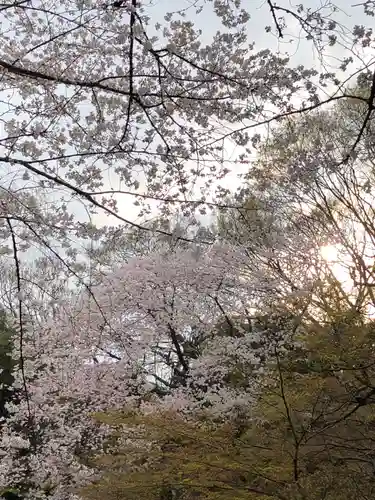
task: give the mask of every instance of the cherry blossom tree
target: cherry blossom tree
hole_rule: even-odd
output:
[[[57,303],[55,315],[43,316],[36,329],[26,313],[22,325],[23,348],[21,352],[21,370],[17,373],[16,386],[23,390],[24,397],[16,405],[8,405],[12,416],[3,424],[1,445],[3,456],[1,482],[2,488],[15,487],[27,497],[36,498],[50,495],[54,498],[65,498],[81,481],[91,479],[93,473],[86,463],[92,449],[100,449],[106,436],[105,429],[98,429],[89,413],[112,408],[121,408],[125,401],[137,405],[155,393],[155,386],[167,392],[182,385],[197,391],[197,376],[193,385],[188,378],[193,357],[186,347],[188,343],[208,341],[215,324],[225,314],[240,314],[245,300],[249,300],[248,284],[241,288],[240,274],[242,257],[235,249],[214,247],[203,256],[196,256],[193,251],[177,250],[167,257],[155,254],[142,258],[134,258],[120,268],[100,277],[100,284],[86,290],[73,300],[66,298]]]
[[[194,250],[177,248],[168,254],[155,252],[141,258],[135,257],[106,273],[93,270],[93,285],[75,296],[62,299],[57,303],[54,315],[44,315],[37,328],[24,316],[22,367],[17,376],[17,382],[24,395],[22,400],[8,409],[13,414],[4,425],[1,442],[4,458],[1,480],[4,488],[15,487],[27,498],[73,499],[78,486],[95,479],[95,468],[91,467],[91,454],[105,448],[110,429],[92,420],[92,413],[120,409],[125,405],[145,411],[156,411],[159,407],[176,409],[190,414],[209,410],[212,417],[221,421],[227,418],[236,421],[249,411],[259,388],[259,379],[265,374],[266,360],[272,357],[275,346],[283,350],[293,339],[296,325],[292,316],[284,318],[274,310],[265,311],[265,319],[252,312],[259,308],[260,298],[275,294],[274,300],[267,304],[275,306],[277,290],[283,291],[278,276],[266,275],[264,269],[249,266],[246,250],[228,245],[216,244],[198,255]],[[288,291],[284,286],[284,305]]]
[[[211,381],[229,376],[223,365],[216,374],[218,360],[233,357],[239,344],[252,347],[254,332],[245,332],[242,341],[212,338],[213,327],[224,320],[229,327],[234,317],[247,317],[248,309],[267,299],[269,305],[290,293],[304,291],[311,285],[310,261],[306,260],[306,235],[293,234],[293,243],[279,235],[254,249],[213,246],[210,252],[173,246],[170,255],[155,251],[143,259],[134,258],[108,271],[92,248],[97,243],[110,251],[119,241],[117,223],[191,244],[192,237],[134,221],[124,214],[123,200],[134,200],[140,207],[139,215],[148,216],[153,203],[167,219],[178,206],[186,214],[225,204],[227,167],[223,159],[226,141],[241,148],[245,155],[259,142],[256,127],[303,114],[334,102],[357,101],[365,107],[361,125],[366,128],[371,116],[375,86],[371,82],[368,96],[357,90],[345,92],[336,72],[324,69],[326,49],[351,37],[354,57],[341,59],[341,71],[361,62],[360,70],[370,67],[368,61],[356,56],[356,49],[373,45],[372,29],[359,25],[349,34],[336,21],[337,10],[329,1],[316,10],[300,5],[293,9],[274,2],[264,3],[268,14],[266,31],[286,39],[290,22],[300,25],[304,39],[318,49],[323,70],[292,65],[286,54],[255,46],[249,36],[250,9],[247,1],[199,1],[166,13],[155,21],[152,5],[140,0],[119,2],[82,0],[10,1],[0,6],[3,31],[0,59],[2,107],[0,222],[1,257],[9,275],[5,300],[16,320],[19,339],[15,355],[20,367],[16,380],[24,398],[9,411],[14,415],[2,426],[0,487],[16,489],[27,498],[73,499],[75,485],[93,475],[87,463],[90,451],[103,445],[105,434],[90,418],[89,412],[122,405],[125,399],[138,404],[148,398],[156,384],[170,391],[171,404],[179,403],[184,395],[188,404],[209,400],[213,408],[219,408],[226,399],[230,408],[239,396],[236,388],[218,387]],[[207,34],[194,24],[198,16],[208,16],[220,26],[216,33]],[[363,139],[362,126],[342,158],[352,157]],[[99,227],[98,216],[112,217]],[[280,273],[280,258],[290,274]],[[365,11],[371,15],[371,2],[364,2]]]
[[[175,201],[188,211],[207,202],[210,190],[228,171],[222,163],[222,140],[227,139],[243,147],[249,143],[252,128],[289,114],[317,107],[333,99],[346,99],[342,93],[324,100],[319,94],[319,85],[340,85],[334,73],[291,65],[287,56],[256,48],[247,34],[251,12],[246,2],[232,1],[198,2],[166,14],[160,21],[152,22],[153,8],[144,1],[112,2],[73,1],[57,2],[52,0],[48,3],[6,2],[1,12],[6,29],[0,66],[2,70],[2,91],[7,108],[2,118],[4,126],[1,161],[7,176],[2,186],[14,202],[4,201],[3,212],[5,232],[9,236],[8,219],[19,218],[19,191],[38,189],[38,198],[46,199],[38,211],[38,224],[34,219],[35,206],[26,203],[29,226],[21,223],[20,236],[43,246],[40,217],[46,221],[56,240],[79,234],[82,238],[92,237],[95,227],[71,217],[82,204],[93,214],[100,211],[121,223],[131,222],[119,208],[121,196],[143,202],[143,213],[147,213],[149,201],[154,201],[168,211]],[[269,19],[267,30],[276,32],[280,38],[288,35],[288,21],[300,23],[304,37],[318,48],[322,58],[326,46],[340,40],[334,5],[328,3],[316,10],[300,6],[292,10],[268,1]],[[211,15],[223,28],[208,38],[192,21],[198,15]],[[356,27],[355,44],[371,43],[371,35],[365,27]],[[301,109],[290,104],[297,97],[305,100]]]

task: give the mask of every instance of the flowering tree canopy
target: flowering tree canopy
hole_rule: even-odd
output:
[[[355,303],[359,312],[374,301],[369,277],[373,272],[355,240],[357,223],[373,243],[373,223],[369,209],[372,181],[372,125],[375,82],[371,52],[374,43],[372,28],[362,24],[344,27],[339,9],[328,1],[315,7],[266,0],[262,8],[266,40],[253,41],[252,29],[258,26],[257,11],[248,0],[205,0],[168,2],[167,8],[146,0],[8,0],[0,5],[1,36],[0,61],[0,170],[0,303],[14,332],[12,390],[0,423],[0,493],[5,499],[76,500],[81,485],[96,479],[95,454],[107,450],[112,429],[92,418],[92,413],[119,410],[126,404],[143,412],[176,411],[189,420],[208,412],[215,425],[249,418],[259,401],[262,384],[274,375],[279,355],[300,347],[297,333],[327,320],[331,310],[352,304],[319,252],[322,243],[339,241],[349,251],[354,264]],[[241,163],[249,155],[259,154],[234,201],[229,203],[233,150]],[[319,63],[302,65],[284,48],[298,31],[304,45],[315,49]],[[215,217],[220,211],[216,234],[202,228],[189,232],[172,223],[176,210],[199,225],[202,216]],[[351,7],[353,13],[363,10],[364,20],[374,15],[374,1]],[[338,61],[335,69],[327,65],[333,53]],[[271,141],[263,135],[275,123]],[[136,239],[140,232],[150,233],[150,239]],[[348,80],[360,73],[356,86]],[[156,213],[156,223],[145,218]]]

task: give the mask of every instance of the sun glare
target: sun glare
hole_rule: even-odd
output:
[[[338,255],[338,251],[336,246],[332,245],[327,245],[322,247],[321,247],[320,251],[322,256],[324,260],[330,263],[337,261]]]
[[[344,258],[342,253],[342,249],[337,245],[325,245],[320,248],[320,253],[325,262],[327,263],[331,271],[334,275],[341,283],[344,289],[348,288],[349,291],[352,286],[352,281],[348,272],[348,267],[351,261],[350,256],[348,258]]]

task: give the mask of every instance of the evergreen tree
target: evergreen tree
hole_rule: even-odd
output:
[[[0,311],[0,316],[0,418],[6,418],[8,414],[6,407],[6,403],[12,400],[15,396],[15,391],[13,387],[14,379],[13,372],[16,367],[17,363],[12,356],[13,345],[15,336],[15,330],[10,325],[7,317],[4,311]]]

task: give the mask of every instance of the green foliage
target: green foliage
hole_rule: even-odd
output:
[[[13,488],[9,488],[5,490],[0,492],[1,498],[3,498],[5,500],[22,500],[23,497],[19,490]]]
[[[88,498],[130,499],[135,497],[139,499],[159,499],[176,498],[202,498],[224,500],[230,495],[234,500],[248,498],[249,490],[246,486],[248,473],[245,465],[243,449],[234,437],[234,428],[229,425],[217,427],[206,421],[187,422],[174,413],[161,413],[157,415],[143,416],[133,414],[101,417],[107,423],[126,425],[132,427],[132,446],[121,452],[102,457],[97,462],[107,472],[103,480],[94,486],[87,488],[84,492]],[[150,449],[145,443],[155,443]],[[144,443],[144,449],[139,443]]]
[[[0,416],[6,416],[6,410],[5,405],[14,395],[12,388],[14,381],[13,372],[17,363],[12,357],[12,352],[15,333],[14,329],[10,327],[5,313],[0,310]]]

